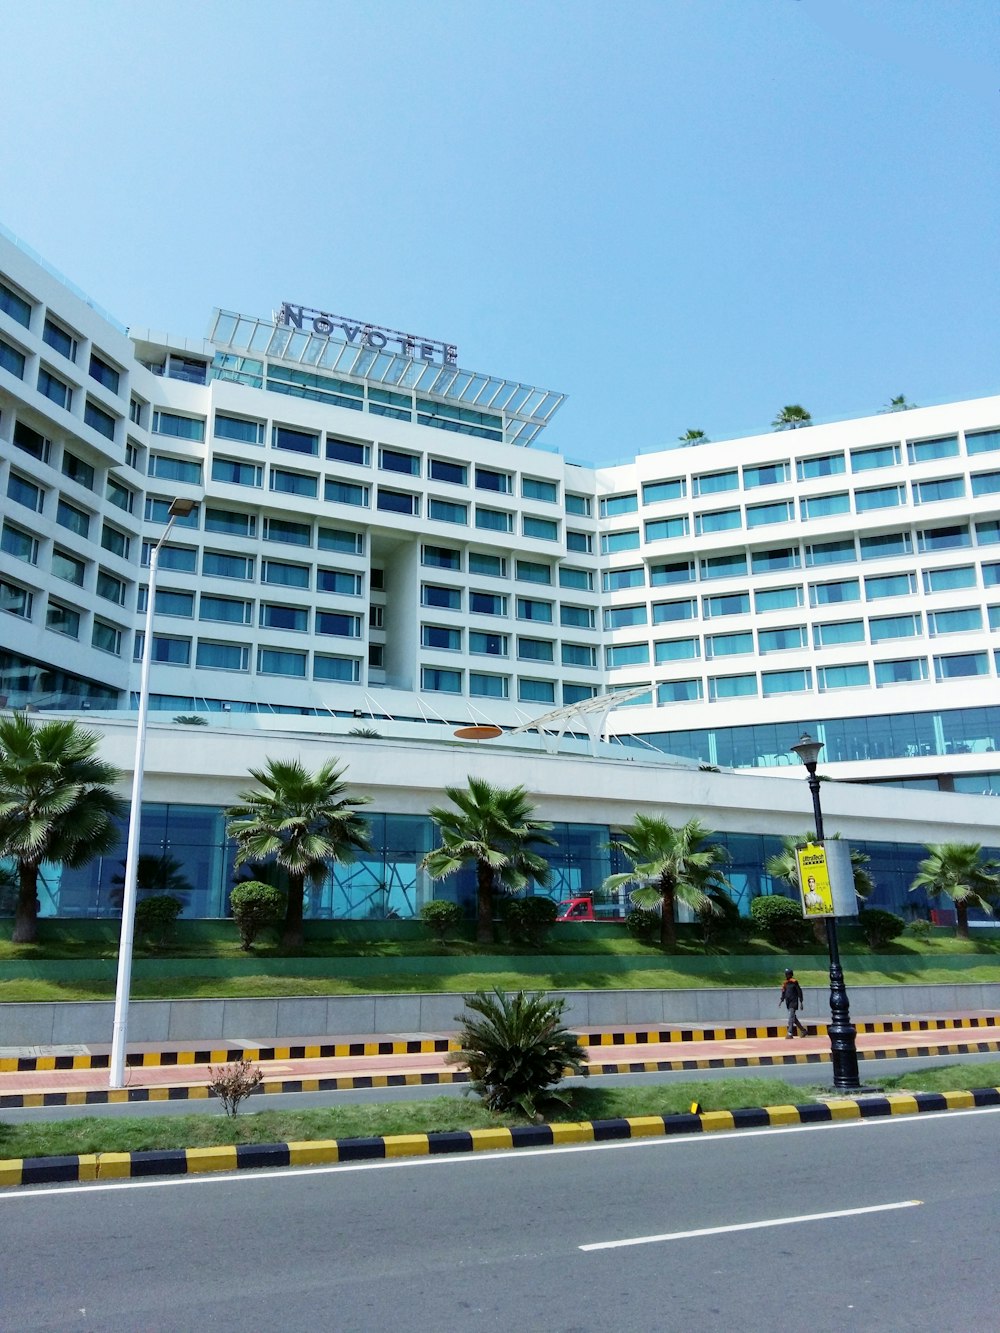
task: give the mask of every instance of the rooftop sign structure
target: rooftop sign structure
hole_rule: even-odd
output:
[[[345,317],[287,302],[283,302],[275,317],[275,323],[301,330],[307,321],[313,332],[322,336],[342,335],[348,344],[361,346],[381,351],[387,348],[418,360],[446,366],[457,366],[458,353],[456,345],[396,330],[368,322],[349,319]]]

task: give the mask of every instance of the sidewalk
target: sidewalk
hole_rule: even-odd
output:
[[[452,1033],[398,1034],[380,1038],[362,1035],[330,1043],[318,1038],[282,1047],[250,1040],[231,1046],[193,1048],[190,1042],[130,1047],[125,1090],[108,1090],[108,1047],[53,1048],[0,1052],[0,1108],[208,1098],[210,1067],[246,1057],[262,1068],[264,1094],[453,1083],[467,1081],[464,1069],[446,1062],[447,1051],[455,1046]],[[809,1024],[809,1035],[788,1041],[781,1025],[748,1024],[712,1028],[672,1025],[657,1028],[587,1029],[579,1031],[592,1075],[825,1063],[830,1059],[830,1044],[826,1023]],[[856,1022],[858,1055],[861,1060],[1000,1051],[1000,1014],[981,1011],[942,1015],[922,1015]]]

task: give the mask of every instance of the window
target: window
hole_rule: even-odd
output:
[[[347,596],[360,596],[363,591],[363,580],[361,574],[322,567],[317,570],[317,591],[337,594]]]
[[[161,569],[195,574],[197,565],[197,552],[194,548],[177,546],[169,544],[161,548],[158,560]],[[151,544],[143,543],[143,564],[148,565]]]
[[[509,512],[477,506],[476,511],[476,528],[509,533],[513,531],[513,517]]]
[[[196,651],[196,666],[200,668],[241,672],[246,672],[249,668],[249,646],[203,640],[199,640]]]
[[[923,577],[925,592],[940,592],[976,586],[976,574],[974,566],[970,565],[961,566],[925,571]],[[898,578],[907,578],[912,576],[899,575]]]
[[[810,605],[814,607],[856,601],[860,601],[860,585],[857,579],[844,580],[810,585],[809,592]]]
[[[477,488],[507,494],[511,493],[512,489],[511,478],[509,474],[480,467],[475,468],[475,483]]]
[[[872,617],[869,622],[869,636],[873,644],[896,639],[919,637],[922,625],[921,617],[918,613],[887,617]]]
[[[678,478],[643,484],[642,489],[643,504],[648,505],[683,498],[686,494],[686,481],[682,478]]]
[[[566,533],[566,546],[569,551],[590,554],[593,549],[593,542],[591,534],[570,529]]]
[[[967,432],[965,437],[967,454],[973,456],[988,452],[1000,450],[1000,428],[986,431]]]
[[[506,635],[476,631],[469,631],[469,654],[499,656],[507,657],[508,652],[508,641]]]
[[[646,642],[622,645],[612,645],[605,648],[606,668],[612,669],[649,663],[649,646]]]
[[[461,630],[442,626],[430,625],[422,625],[421,630],[421,642],[423,647],[428,648],[452,651],[460,651],[462,646]]]
[[[338,637],[355,638],[361,638],[361,616],[339,612],[325,611],[318,610],[316,614],[316,634]]]
[[[121,656],[122,634],[121,629],[107,622],[95,618],[92,633],[92,647],[116,656]]]
[[[554,662],[554,645],[552,641],[525,637],[517,637],[517,655],[519,659],[523,659],[544,662]]]
[[[707,618],[746,613],[750,611],[750,598],[747,592],[706,597],[703,600],[704,613]]]
[[[429,508],[429,517],[433,520],[462,525],[468,525],[468,508],[466,504],[446,501],[431,497],[428,502]]]
[[[188,417],[161,411],[153,411],[153,432],[159,434],[202,443],[205,436],[205,419]]]
[[[214,481],[230,484],[253,487],[262,487],[263,470],[262,466],[233,459],[229,459],[216,456],[212,461],[211,476]],[[272,469],[272,479],[276,470]],[[315,495],[315,482],[313,492]]]
[[[796,464],[798,481],[805,481],[845,473],[845,455],[841,452],[798,459]]]
[[[700,647],[699,640],[695,638],[684,638],[680,639],[657,641],[654,645],[654,660],[656,664],[665,664],[679,660],[694,659],[700,657]]]
[[[62,471],[64,475],[88,490],[93,490],[94,486],[95,474],[94,468],[82,460],[68,449],[64,449],[62,460]],[[110,477],[108,481],[109,491],[112,486],[119,485]],[[130,505],[119,505],[120,508],[130,510]],[[125,493],[131,496],[131,491]]]
[[[912,543],[909,533],[903,532],[886,534],[860,538],[860,552],[862,560],[877,559],[908,554],[912,553]]]
[[[185,591],[169,589],[158,589],[156,594],[155,609],[157,614],[183,618],[192,618],[194,609],[194,593]],[[145,610],[148,596],[148,589],[143,589],[138,610]]]
[[[103,358],[93,351],[90,358],[89,370],[90,376],[113,394],[118,396],[120,381],[120,372],[113,367]]]
[[[696,535],[710,534],[740,528],[742,524],[742,516],[739,508],[734,508],[695,515],[695,531]]]
[[[33,605],[33,595],[25,589],[0,578],[0,609],[10,614],[26,619],[30,619]]]
[[[46,611],[46,628],[53,631],[75,639],[79,638],[80,622],[80,613],[50,599]]]
[[[377,510],[414,516],[419,515],[419,497],[412,494],[390,490],[380,487],[377,494]]]
[[[989,587],[1000,585],[1000,564],[992,563],[982,565],[982,573],[984,586]]]
[[[214,427],[215,437],[252,445],[262,445],[264,441],[264,422],[234,417],[216,412]]]
[[[751,673],[731,676],[709,678],[709,699],[714,700],[758,695],[758,687],[756,675]]]
[[[297,678],[306,678],[306,653],[262,647],[258,651],[257,668],[258,674],[283,676]]]
[[[983,629],[981,608],[976,607],[928,612],[928,631],[935,636],[946,634],[979,630]]]
[[[38,375],[37,388],[40,393],[61,408],[69,410],[72,403],[72,389],[70,385],[44,367],[40,367]]]
[[[604,610],[604,626],[606,630],[611,630],[634,626],[647,624],[647,609],[645,604],[637,604],[633,605],[611,608]]]
[[[31,307],[29,303],[3,282],[0,282],[0,310],[27,329],[30,325]]]
[[[907,447],[909,459],[911,463],[925,462],[958,455],[959,451],[958,436],[948,436],[916,442],[908,442]]]
[[[11,471],[8,478],[7,494],[10,499],[34,512],[41,512],[43,507],[43,493],[41,489],[30,482]]]
[[[201,463],[152,453],[149,462],[149,476],[161,479],[201,485]]]
[[[559,587],[583,591],[593,591],[593,571],[569,566],[560,566],[558,572]]]
[[[324,482],[324,497],[327,502],[363,507],[367,507],[369,503],[369,487],[327,478]]]
[[[457,670],[448,670],[439,668],[423,667],[421,671],[421,685],[422,689],[432,692],[461,693],[462,687],[462,673]]]
[[[555,688],[553,682],[520,677],[518,681],[518,697],[520,702],[533,702],[551,704],[555,703]]]
[[[310,585],[310,566],[266,559],[261,562],[261,583],[303,589],[308,589]]]
[[[523,598],[518,598],[516,604],[516,615],[519,620],[529,620],[547,623],[552,623],[552,602]]]
[[[517,560],[515,567],[515,576],[517,580],[546,585],[551,584],[552,580],[551,569],[548,565],[529,561]]]
[[[971,545],[971,538],[968,526],[964,525],[950,526],[924,530],[918,533],[918,550],[925,553],[929,552],[967,547]]]
[[[745,555],[740,552],[705,558],[700,561],[700,572],[702,580],[709,580],[718,578],[741,577],[747,574],[747,560]]]
[[[169,510],[171,501],[153,496],[147,496],[144,508],[144,517],[147,522],[153,522],[166,525],[170,520]],[[198,513],[194,509],[189,515],[179,516],[174,520],[176,527],[193,528],[198,528]]]
[[[680,538],[688,535],[689,529],[689,522],[686,516],[667,519],[648,521],[644,524],[644,536],[646,542]]]
[[[801,518],[805,521],[836,515],[849,512],[850,506],[850,497],[848,491],[819,496],[805,497],[800,500],[800,506]]]
[[[272,492],[287,494],[308,498],[316,498],[318,491],[318,481],[316,477],[298,473],[272,466],[270,470],[269,487]]]
[[[305,546],[311,546],[311,524],[273,518],[265,518],[264,527],[264,536],[267,541]]]
[[[461,550],[454,548],[426,544],[421,547],[421,563],[426,566],[454,570],[461,570]]]
[[[468,474],[466,466],[450,460],[437,459],[431,458],[428,465],[429,477],[433,480],[463,486],[467,484]]]
[[[972,496],[977,497],[1000,492],[1000,471],[973,473],[971,478]]]
[[[559,527],[556,521],[523,514],[522,519],[522,529],[524,537],[553,541],[559,540]]]
[[[379,453],[379,465],[381,469],[401,474],[420,477],[421,473],[421,463],[420,456],[396,450],[382,448]]]
[[[661,704],[695,701],[702,699],[702,683],[700,679],[690,679],[686,680],[664,682],[658,685],[656,692],[657,702]]]
[[[112,441],[115,437],[116,419],[94,403],[87,399],[84,412],[84,420],[87,425],[105,438]]]
[[[20,379],[23,379],[26,365],[26,358],[24,354],[5,340],[0,337],[0,368]]]
[[[141,463],[143,454],[143,450],[130,439],[126,444],[125,457],[126,465],[135,470],[141,470]]]
[[[755,552],[751,555],[751,565],[753,574],[800,568],[801,558],[797,547],[785,547]]]
[[[915,576],[910,573],[902,573],[878,576],[868,576],[865,580],[865,598],[870,601],[908,595],[916,590]]]
[[[91,516],[60,498],[57,507],[56,519],[57,523],[81,537],[85,538],[89,537],[90,517]]]
[[[855,559],[855,548],[853,539],[841,539],[831,541],[806,545],[806,566],[814,566],[852,561]]]
[[[752,631],[745,631],[736,633],[709,635],[705,638],[706,656],[710,658],[751,653],[755,650]]]
[[[319,451],[319,438],[317,434],[274,424],[272,428],[272,447],[283,450],[311,456],[317,456]]]
[[[1000,540],[1000,523],[996,519],[976,522],[976,536],[977,544],[982,545],[997,544]]]
[[[110,503],[128,514],[133,511],[134,493],[131,489],[123,485],[115,479],[109,476],[107,480],[106,497]],[[197,523],[197,512],[193,511],[188,517],[195,519],[195,526]]]
[[[320,526],[317,533],[317,543],[320,550],[327,550],[356,555],[362,555],[364,551],[364,535],[358,531],[337,529]]]
[[[739,488],[739,477],[736,469],[732,469],[715,473],[698,475],[692,478],[692,493],[696,496],[701,496],[735,490]]]
[[[570,493],[566,493],[564,502],[566,513],[578,516],[589,517],[591,513],[591,502],[589,497]]]
[[[185,666],[190,665],[191,640],[172,636],[154,635],[152,642],[151,661],[172,665]],[[141,637],[137,635],[136,640],[137,647],[141,647]]]
[[[748,505],[746,511],[746,517],[747,527],[751,529],[790,521],[793,517],[792,501],[786,500],[768,504]]]
[[[30,564],[36,564],[38,545],[37,540],[28,533],[13,525],[5,520],[0,538],[0,550],[9,555]]]
[[[983,652],[934,656],[934,665],[935,677],[938,681],[950,679],[989,675],[990,671],[988,654]]]
[[[313,678],[317,680],[332,680],[350,683],[356,683],[360,681],[360,659],[343,657],[333,655],[315,654],[313,661]]]
[[[253,514],[208,507],[205,516],[205,530],[240,537],[253,537],[256,532],[256,518]],[[166,505],[166,501],[156,503]]]
[[[13,443],[20,449],[42,462],[47,462],[49,457],[49,442],[38,432],[19,420],[15,422],[13,433]]]
[[[477,591],[469,591],[469,609],[471,614],[502,616],[507,615],[507,598],[501,595]]]
[[[806,634],[804,626],[794,626],[782,628],[758,631],[758,647],[761,654],[802,648],[806,646]]]
[[[964,497],[965,493],[965,482],[963,477],[954,477],[917,482],[913,482],[914,503],[923,504]]]
[[[593,608],[571,605],[563,603],[560,606],[560,625],[574,628],[591,629],[595,628],[595,616]]]
[[[855,509],[859,514],[903,505],[906,501],[905,485],[897,485],[859,490],[855,492]]]
[[[851,450],[851,457],[852,471],[856,473],[871,470],[897,465],[901,460],[901,453],[899,445],[893,445],[880,446]]]
[[[643,566],[637,566],[604,572],[602,579],[602,586],[604,591],[616,591],[645,585],[645,571]],[[691,572],[686,577],[693,579],[693,568],[690,562],[685,562],[683,566]]]
[[[817,681],[820,691],[853,688],[867,688],[870,684],[870,676],[867,664],[856,664],[819,667],[817,674]]]
[[[614,517],[638,511],[638,493],[629,493],[616,496],[605,497],[600,500],[600,517]]]
[[[370,459],[370,449],[368,445],[363,443],[336,438],[328,435],[326,438],[325,451],[327,459],[362,466],[368,466]]]
[[[761,672],[761,680],[762,692],[765,698],[783,694],[803,692],[812,689],[812,673],[809,668],[795,670],[767,672]]]
[[[877,687],[921,681],[927,678],[927,661],[923,658],[903,659],[875,662],[875,682]]]
[[[454,610],[461,610],[461,590],[454,588],[432,584],[423,584],[421,599],[422,605]]]
[[[743,471],[743,481],[744,489],[750,489],[783,483],[790,479],[790,468],[788,460],[778,462],[753,466],[744,466]]]
[[[202,571],[203,575],[243,580],[252,580],[254,576],[254,557],[239,555],[233,555],[225,552],[205,550],[202,559]]]
[[[79,586],[83,586],[86,565],[82,561],[57,548],[53,550],[51,562],[51,569],[53,576]]]
[[[815,625],[813,630],[814,644],[817,648],[864,642],[865,638],[864,623],[861,619],[856,620],[822,623]]]
[[[207,621],[245,625],[251,624],[251,603],[245,600],[204,594],[200,596],[199,609],[199,619]]]
[[[562,703],[567,706],[596,696],[597,686],[578,683],[564,682],[562,686]]]
[[[521,488],[522,497],[555,504],[558,500],[558,486],[553,482],[537,478],[527,477],[522,477]]]
[[[800,607],[803,603],[803,594],[801,586],[795,586],[755,591],[754,602],[756,612],[761,613]]]
[[[596,650],[593,646],[568,642],[563,642],[561,646],[561,661],[563,665],[588,668],[593,668],[597,666]]]
[[[695,613],[695,603],[693,599],[684,599],[682,600],[653,602],[652,607],[652,621],[654,625],[694,619]]]

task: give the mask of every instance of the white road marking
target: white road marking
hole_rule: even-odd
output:
[[[920,1206],[923,1200],[909,1200],[900,1202],[782,1218],[765,1220],[610,1241],[585,1244],[578,1247],[581,1251],[590,1252],[730,1233],[761,1229],[877,1213]]]

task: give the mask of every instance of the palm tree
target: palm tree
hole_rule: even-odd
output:
[[[720,911],[714,896],[730,887],[721,870],[728,860],[728,852],[720,845],[705,842],[711,833],[695,818],[680,827],[673,827],[664,817],[636,814],[621,838],[611,842],[610,847],[622,853],[632,864],[632,871],[610,875],[604,882],[603,889],[614,890],[632,882],[640,885],[630,896],[638,907],[660,908],[660,943],[662,948],[673,950],[676,945],[675,905],[680,901],[700,915]]]
[[[298,761],[269,760],[265,769],[249,771],[262,790],[251,789],[238,794],[241,803],[226,810],[228,835],[239,844],[234,865],[272,861],[288,875],[288,891],[282,945],[295,949],[303,944],[303,910],[305,882],[321,883],[331,862],[352,862],[356,851],[370,851],[367,824],[355,809],[371,798],[348,796],[342,779],[344,771],[333,758],[312,774]]]
[[[37,938],[37,895],[39,870],[43,862],[55,862],[74,868],[115,847],[119,839],[115,819],[125,813],[125,804],[111,789],[122,777],[116,768],[97,757],[98,735],[69,720],[56,720],[34,725],[21,713],[0,719],[0,856],[14,860],[19,884],[12,942],[31,943]]]
[[[552,825],[532,819],[533,807],[523,787],[498,788],[483,780],[469,776],[467,788],[446,787],[446,795],[456,808],[431,808],[429,814],[441,833],[442,845],[425,856],[420,865],[435,879],[445,878],[465,865],[475,865],[477,880],[477,942],[487,944],[494,943],[494,898],[497,891],[518,892],[532,879],[544,887],[550,882],[550,864],[534,848],[555,843],[546,832]]]
[[[882,411],[885,412],[891,412],[914,409],[919,405],[909,402],[904,394],[900,394],[891,398],[889,402]]]
[[[689,429],[677,439],[684,445],[694,445],[709,442],[709,438],[704,431],[695,429]]]
[[[793,429],[807,426],[812,424],[811,414],[803,407],[797,404],[791,404],[783,407],[772,422],[773,429],[778,430]]]
[[[989,913],[993,912],[991,902],[1000,896],[1000,863],[983,857],[981,844],[927,844],[928,857],[919,863],[917,875],[910,886],[910,892],[923,888],[935,900],[943,896],[953,900],[956,913],[956,936],[965,939],[969,938],[968,913],[970,907],[977,907]]]

